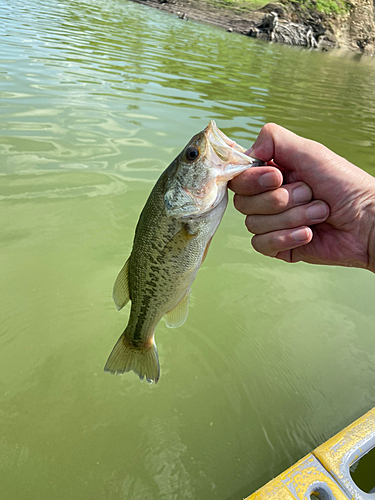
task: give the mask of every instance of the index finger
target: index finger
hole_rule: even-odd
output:
[[[262,166],[260,167],[252,167],[243,172],[230,181],[228,185],[229,188],[236,193],[242,195],[255,195],[280,187],[283,182],[283,177],[281,173],[277,168],[270,166]]]

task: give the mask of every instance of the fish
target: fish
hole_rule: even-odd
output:
[[[132,371],[142,380],[146,378],[147,382],[156,384],[160,377],[160,366],[154,336],[158,324],[164,316],[167,327],[173,328],[182,326],[188,317],[190,288],[206,256],[212,239],[223,217],[228,201],[227,183],[246,169],[263,164],[260,160],[245,155],[245,149],[229,138],[211,121],[206,128],[194,136],[181,152],[163,172],[154,186],[139,217],[130,256],[116,278],[113,290],[113,299],[119,311],[131,300],[131,308],[128,324],[111,352],[104,368],[108,373],[119,374]]]

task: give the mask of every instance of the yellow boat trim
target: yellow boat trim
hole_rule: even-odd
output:
[[[351,465],[369,451],[375,447],[375,407],[373,409],[317,448],[311,453],[247,498],[246,500],[311,500],[311,495],[323,500],[375,500],[375,494],[368,494],[359,489],[351,478],[349,469]]]

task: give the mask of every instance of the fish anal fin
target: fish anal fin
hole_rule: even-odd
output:
[[[128,276],[129,263],[129,259],[128,259],[119,273],[115,281],[113,289],[113,299],[118,310],[121,310],[127,303],[130,299],[129,285]]]
[[[120,374],[131,371],[137,374],[141,380],[146,379],[148,383],[157,383],[160,376],[160,367],[156,345],[153,338],[151,340],[146,346],[132,346],[126,341],[125,332],[119,338],[108,359],[104,368],[104,371],[116,374]]]
[[[186,320],[188,315],[189,307],[189,303],[190,289],[189,289],[179,303],[170,311],[164,316],[167,327],[172,328],[176,328],[181,326]]]

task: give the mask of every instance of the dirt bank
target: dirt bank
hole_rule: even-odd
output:
[[[227,30],[276,42],[300,45],[327,50],[335,47],[351,49],[374,56],[375,48],[374,5],[373,0],[350,0],[338,5],[338,12],[325,13],[311,7],[317,4],[317,0],[305,0],[303,4],[297,2],[284,0],[276,3],[269,3],[260,8],[248,1],[235,0],[229,3],[225,0],[133,0],[133,1],[169,12],[183,19],[190,19],[215,25]],[[332,10],[335,5],[331,3],[328,8]]]

